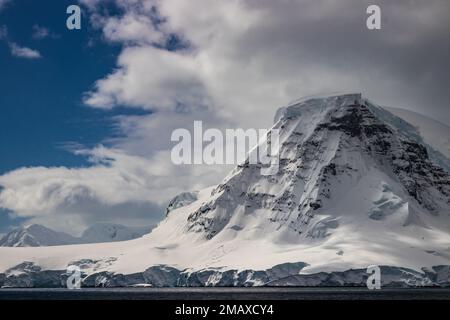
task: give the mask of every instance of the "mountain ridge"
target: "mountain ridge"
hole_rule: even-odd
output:
[[[154,226],[142,227],[127,227],[122,225],[110,223],[97,223],[87,228],[80,237],[75,237],[66,233],[55,231],[42,225],[36,224],[32,224],[28,226],[16,228],[4,235],[0,239],[0,247],[31,247],[68,245],[94,243],[132,240],[150,232]]]

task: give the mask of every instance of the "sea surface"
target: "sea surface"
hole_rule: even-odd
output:
[[[16,289],[4,288],[0,289],[0,300],[450,300],[450,289],[444,288],[390,289],[370,290],[364,288],[310,288],[298,287],[272,288],[264,287],[242,288],[222,288],[82,288],[78,290],[60,289]]]

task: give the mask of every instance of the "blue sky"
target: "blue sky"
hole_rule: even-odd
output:
[[[4,9],[0,11],[0,26],[7,26],[7,39],[0,40],[0,106],[1,110],[0,121],[0,175],[19,167],[44,166],[48,167],[57,166],[77,167],[88,166],[86,157],[75,155],[67,149],[74,143],[89,147],[101,143],[106,144],[105,139],[117,135],[112,118],[120,114],[139,113],[126,109],[101,110],[85,106],[82,102],[83,93],[91,89],[94,82],[112,70],[121,46],[108,44],[101,40],[101,33],[91,28],[84,18],[81,30],[68,30],[65,23],[66,9],[74,1],[44,1],[22,0],[8,3]],[[38,59],[29,59],[13,56],[8,45],[8,41],[40,51],[42,57]],[[4,231],[6,226],[20,224],[24,219],[11,219],[4,209],[0,209],[0,232]],[[33,29],[36,25],[48,29],[50,35],[43,39],[33,39]]]

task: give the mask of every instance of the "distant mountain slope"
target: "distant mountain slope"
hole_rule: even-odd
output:
[[[128,227],[118,224],[100,223],[92,226],[85,230],[81,237],[74,237],[68,234],[61,232],[57,232],[44,226],[37,224],[33,224],[29,226],[16,228],[2,237],[0,240],[0,246],[7,247],[28,247],[53,246],[74,244],[93,243],[123,241],[138,238],[150,232],[154,226],[142,227]]]
[[[78,239],[68,234],[61,232],[57,232],[38,224],[33,224],[29,226],[17,228],[5,235],[0,240],[0,246],[13,247],[28,247],[49,246],[73,244],[78,243]]]

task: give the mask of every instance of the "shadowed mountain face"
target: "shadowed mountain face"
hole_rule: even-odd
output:
[[[77,238],[65,233],[61,232],[57,232],[38,224],[34,224],[29,226],[17,228],[5,235],[0,241],[0,246],[11,247],[32,247],[45,246],[64,245],[73,244],[77,243]]]
[[[100,223],[92,226],[85,230],[80,238],[80,243],[96,243],[105,242],[124,241],[133,239],[141,237],[146,234],[150,233],[154,226],[132,227],[125,226],[116,224],[106,223]]]
[[[436,120],[415,112],[409,110],[397,108],[385,107],[386,110],[399,117],[406,121],[412,125],[420,132],[423,137],[425,142],[431,145],[449,159],[450,159],[450,126]]]

